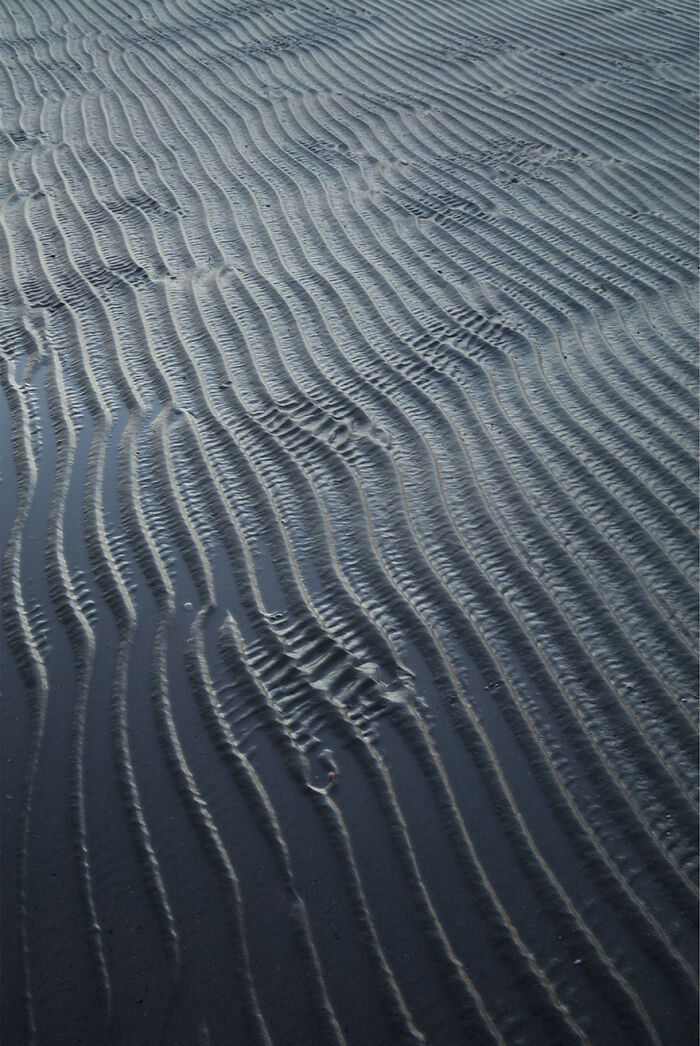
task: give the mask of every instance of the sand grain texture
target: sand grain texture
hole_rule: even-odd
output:
[[[195,0],[2,0],[0,10],[3,651],[2,1039],[12,1046],[249,1046],[382,1046],[389,1043],[524,1046],[690,1046],[697,1041],[697,85],[695,5],[561,0],[371,0],[353,3]]]

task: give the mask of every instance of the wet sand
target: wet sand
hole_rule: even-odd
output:
[[[2,510],[2,1040],[13,1046],[249,1046],[373,1046],[422,1042],[434,1046],[690,1046],[697,1042],[697,658],[698,630],[696,8],[690,4],[371,0],[365,3],[3,0],[0,19]]]

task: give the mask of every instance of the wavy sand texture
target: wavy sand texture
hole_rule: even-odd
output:
[[[696,1041],[697,777],[696,4],[576,0],[317,0],[3,0],[0,5],[3,468],[3,1041],[16,1046],[388,1045],[689,1046]]]

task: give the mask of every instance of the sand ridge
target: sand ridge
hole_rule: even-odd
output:
[[[0,22],[2,181],[3,596],[4,634],[3,1038],[15,1043],[312,1043],[693,1044],[697,987],[697,221],[695,12],[691,6],[613,3],[279,2],[4,0]]]

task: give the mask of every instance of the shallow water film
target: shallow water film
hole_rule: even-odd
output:
[[[2,473],[2,1041],[9,1046],[690,1046],[697,1044],[697,660],[698,632],[696,4],[580,0],[0,0],[0,346]]]

